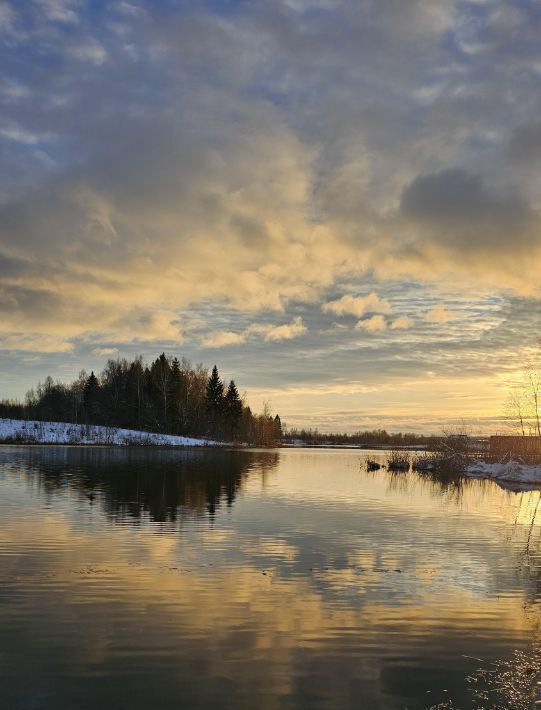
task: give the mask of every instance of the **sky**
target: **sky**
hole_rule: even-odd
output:
[[[233,377],[256,410],[267,400],[288,425],[339,431],[386,427],[390,430],[438,431],[464,421],[473,430],[495,430],[502,426],[503,402],[519,370],[536,354],[541,297],[541,42],[541,8],[535,0],[146,0],[0,0],[0,397],[23,398],[28,388],[46,377],[73,380],[81,368],[100,370],[108,358],[172,354],[219,367],[225,379]]]

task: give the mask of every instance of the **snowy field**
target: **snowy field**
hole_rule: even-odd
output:
[[[225,446],[223,442],[133,430],[102,426],[53,422],[28,421],[12,419],[0,419],[0,443],[7,440],[11,442],[18,441],[31,443],[60,444],[108,445],[167,446],[190,447],[199,446]]]

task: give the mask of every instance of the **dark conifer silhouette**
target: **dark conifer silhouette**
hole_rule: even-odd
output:
[[[277,413],[274,419],[274,433],[275,437],[277,440],[281,440],[282,436],[282,427],[281,420],[278,414]]]
[[[206,393],[206,404],[209,426],[209,432],[213,435],[217,435],[221,432],[224,409],[224,386],[218,372],[217,366],[215,364],[207,384]]]
[[[168,397],[168,408],[167,417],[169,430],[177,435],[182,433],[184,417],[183,416],[183,408],[185,384],[183,374],[181,370],[179,360],[175,357],[171,362],[169,386]]]
[[[227,392],[225,396],[224,407],[225,418],[226,422],[227,432],[232,439],[236,439],[237,438],[239,426],[242,415],[242,402],[234,381],[232,379],[229,384]]]
[[[156,422],[160,430],[166,430],[168,421],[168,398],[171,376],[171,364],[163,352],[152,364],[150,370],[151,377],[157,396],[157,403]]]
[[[92,371],[84,387],[83,398],[86,417],[88,423],[95,423],[99,420],[100,414],[99,397],[100,399],[100,388],[99,383],[93,371]]]

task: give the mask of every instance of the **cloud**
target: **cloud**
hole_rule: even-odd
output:
[[[273,341],[290,340],[299,337],[308,331],[306,327],[303,323],[301,317],[295,317],[291,323],[268,328],[264,333],[264,339],[267,341]]]
[[[241,332],[225,331],[218,331],[207,335],[201,340],[203,347],[218,348],[245,343],[248,339],[261,338],[268,342],[275,342],[285,340],[291,340],[299,337],[308,331],[303,322],[301,317],[296,317],[289,323],[274,326],[269,324],[253,323]]]
[[[387,323],[385,319],[382,315],[375,315],[367,319],[359,320],[355,327],[359,329],[363,329],[369,332],[381,332],[387,330]]]
[[[355,296],[347,294],[340,298],[323,304],[321,309],[325,312],[333,313],[338,316],[348,315],[352,315],[360,318],[366,311],[370,312],[389,313],[391,309],[388,301],[379,297],[376,293],[373,292],[366,296]]]
[[[10,140],[30,145],[35,145],[39,143],[53,140],[54,136],[49,133],[35,133],[27,130],[14,123],[0,126],[0,136]]]
[[[77,43],[69,48],[69,52],[70,56],[77,60],[84,62],[89,62],[98,66],[104,63],[107,58],[107,52],[101,43],[92,38],[77,42]]]
[[[26,260],[11,257],[0,252],[0,278],[4,277],[14,277],[23,273],[28,269],[28,264]]]
[[[17,79],[2,79],[0,82],[0,92],[5,100],[10,101],[16,101],[30,96],[30,92],[27,86],[26,86]],[[1,8],[0,11],[0,24],[2,23],[1,14]]]
[[[541,219],[537,207],[531,201],[536,189],[532,179],[526,181],[526,173],[519,179],[516,175],[505,178],[504,171],[497,175],[497,182],[490,182],[481,173],[453,168],[431,173],[424,173],[411,180],[401,192],[399,210],[377,229],[383,239],[373,253],[379,255],[381,266],[374,266],[379,274],[413,275],[424,280],[449,284],[455,283],[455,288],[465,291],[480,284],[496,289],[506,288],[525,295],[535,295],[541,293],[535,282],[532,265],[541,255],[540,225]],[[394,233],[394,238],[389,241],[388,232]]]
[[[15,24],[16,26],[16,13],[12,6],[5,0],[0,0],[0,32],[9,35],[16,35]]]
[[[116,348],[109,348],[106,347],[102,348],[96,348],[92,350],[93,354],[102,357],[112,357],[118,355],[120,349]]]
[[[509,154],[512,160],[527,164],[534,163],[541,158],[541,122],[531,122],[520,126],[514,129],[509,141]]]
[[[43,353],[70,353],[73,349],[73,344],[67,341],[63,340],[41,333],[9,333],[4,335],[0,333],[0,350],[28,352]]]
[[[36,2],[49,20],[66,23],[77,23],[79,19],[78,11],[81,7],[81,0],[36,0]]]
[[[339,19],[340,51],[323,15],[306,12],[301,1],[293,14],[278,2],[266,13],[245,6],[232,18],[202,7],[189,13],[132,12],[132,5],[116,3],[139,58],[137,67],[96,32],[74,41],[76,30],[56,23],[54,49],[41,34],[35,38],[44,53],[66,60],[62,85],[49,76],[41,89],[30,62],[25,77],[34,111],[12,112],[19,137],[27,137],[28,163],[13,155],[13,162],[26,172],[19,200],[0,200],[0,241],[15,248],[19,257],[39,256],[41,285],[85,307],[107,302],[121,312],[123,299],[136,299],[141,308],[185,308],[204,299],[225,300],[242,310],[285,309],[290,301],[313,302],[345,273],[356,279],[373,269],[383,280],[404,275],[438,282],[453,272],[524,290],[536,288],[522,267],[524,249],[535,249],[534,214],[518,191],[506,192],[504,179],[494,186],[470,170],[465,144],[476,141],[463,86],[475,78],[441,53],[441,35],[462,23],[452,3],[379,3],[373,11],[356,13],[345,3],[332,3],[325,9]],[[398,116],[393,96],[428,86],[443,87],[423,134],[414,131],[417,102],[403,102]],[[387,312],[384,298],[348,295],[324,305],[326,312],[359,317],[368,312]],[[47,152],[59,160],[49,175],[27,189],[36,168],[32,142],[54,129],[60,134]],[[357,90],[348,92],[339,115],[331,94],[350,83]],[[78,3],[50,2],[50,13],[79,12]],[[299,109],[307,96],[312,96],[314,122],[305,122]],[[74,50],[91,65],[82,73],[70,59]],[[371,100],[370,75],[381,88],[377,105]],[[110,61],[109,72],[92,72],[93,62]],[[434,76],[420,82],[418,68],[433,68]],[[35,283],[38,269],[29,268],[22,281]],[[349,69],[361,64],[367,69],[360,74]],[[450,133],[447,116],[458,127]],[[393,57],[380,47],[393,46]],[[48,95],[47,111],[39,96]],[[444,165],[465,163],[459,170]],[[509,264],[509,249],[518,250]],[[285,93],[287,102],[272,99]]]
[[[408,329],[413,326],[413,321],[410,317],[406,316],[401,316],[391,322],[391,330],[397,330]]]
[[[307,198],[309,157],[290,132],[263,107],[243,111],[236,105],[244,129],[240,135],[236,125],[228,127],[214,146],[207,145],[194,127],[194,135],[184,135],[170,120],[149,124],[146,119],[130,123],[109,135],[104,144],[115,145],[86,169],[84,177],[77,173],[52,179],[26,199],[1,206],[0,240],[24,262],[27,268],[20,276],[20,283],[36,283],[82,315],[73,319],[83,335],[91,324],[82,314],[109,306],[118,313],[117,323],[123,323],[123,312],[135,301],[141,310],[184,308],[202,299],[227,299],[235,308],[255,310],[267,309],[282,310],[289,299],[309,300],[333,278],[333,246],[325,229],[314,229],[302,215]],[[65,318],[58,309],[49,312],[47,326],[64,330]],[[220,130],[211,114],[208,130]],[[344,259],[340,247],[335,247],[334,259]]]
[[[109,333],[104,329],[102,337],[109,338],[113,335],[117,341],[126,343],[138,341],[143,342],[160,342],[167,341],[174,344],[180,344],[185,340],[182,332],[180,318],[176,312],[163,309],[151,310],[144,312],[134,309],[125,313],[122,317],[111,323]]]
[[[457,313],[447,310],[444,304],[438,304],[427,313],[425,317],[426,321],[433,323],[447,323],[454,320],[458,317]]]
[[[114,4],[114,10],[122,14],[131,15],[138,15],[142,11],[140,7],[137,6],[132,3],[124,1],[125,0],[120,0]]]
[[[244,343],[247,337],[247,333],[237,333],[230,331],[218,331],[203,338],[202,343],[203,347],[212,348],[219,348],[232,345],[238,345]]]
[[[404,190],[401,197],[401,212],[407,218],[418,224],[425,224],[440,230],[432,233],[431,238],[447,243],[452,242],[468,250],[481,246],[490,246],[497,247],[499,242],[509,244],[512,240],[522,236],[531,216],[525,200],[512,190],[495,189],[488,186],[481,176],[459,169],[449,169],[436,173],[430,173],[416,177]]]

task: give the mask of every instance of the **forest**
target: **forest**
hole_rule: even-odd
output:
[[[193,366],[189,360],[168,356],[163,353],[148,365],[140,355],[130,362],[126,359],[109,359],[101,374],[81,372],[76,380],[69,384],[54,380],[49,376],[28,392],[24,403],[2,400],[0,404],[0,417],[30,420],[93,424],[194,437],[205,437],[225,441],[242,442],[258,446],[271,446],[280,441],[282,434],[280,416],[272,417],[267,405],[262,414],[254,414],[241,396],[233,379],[226,385],[222,380],[215,365],[210,373],[200,364]]]

